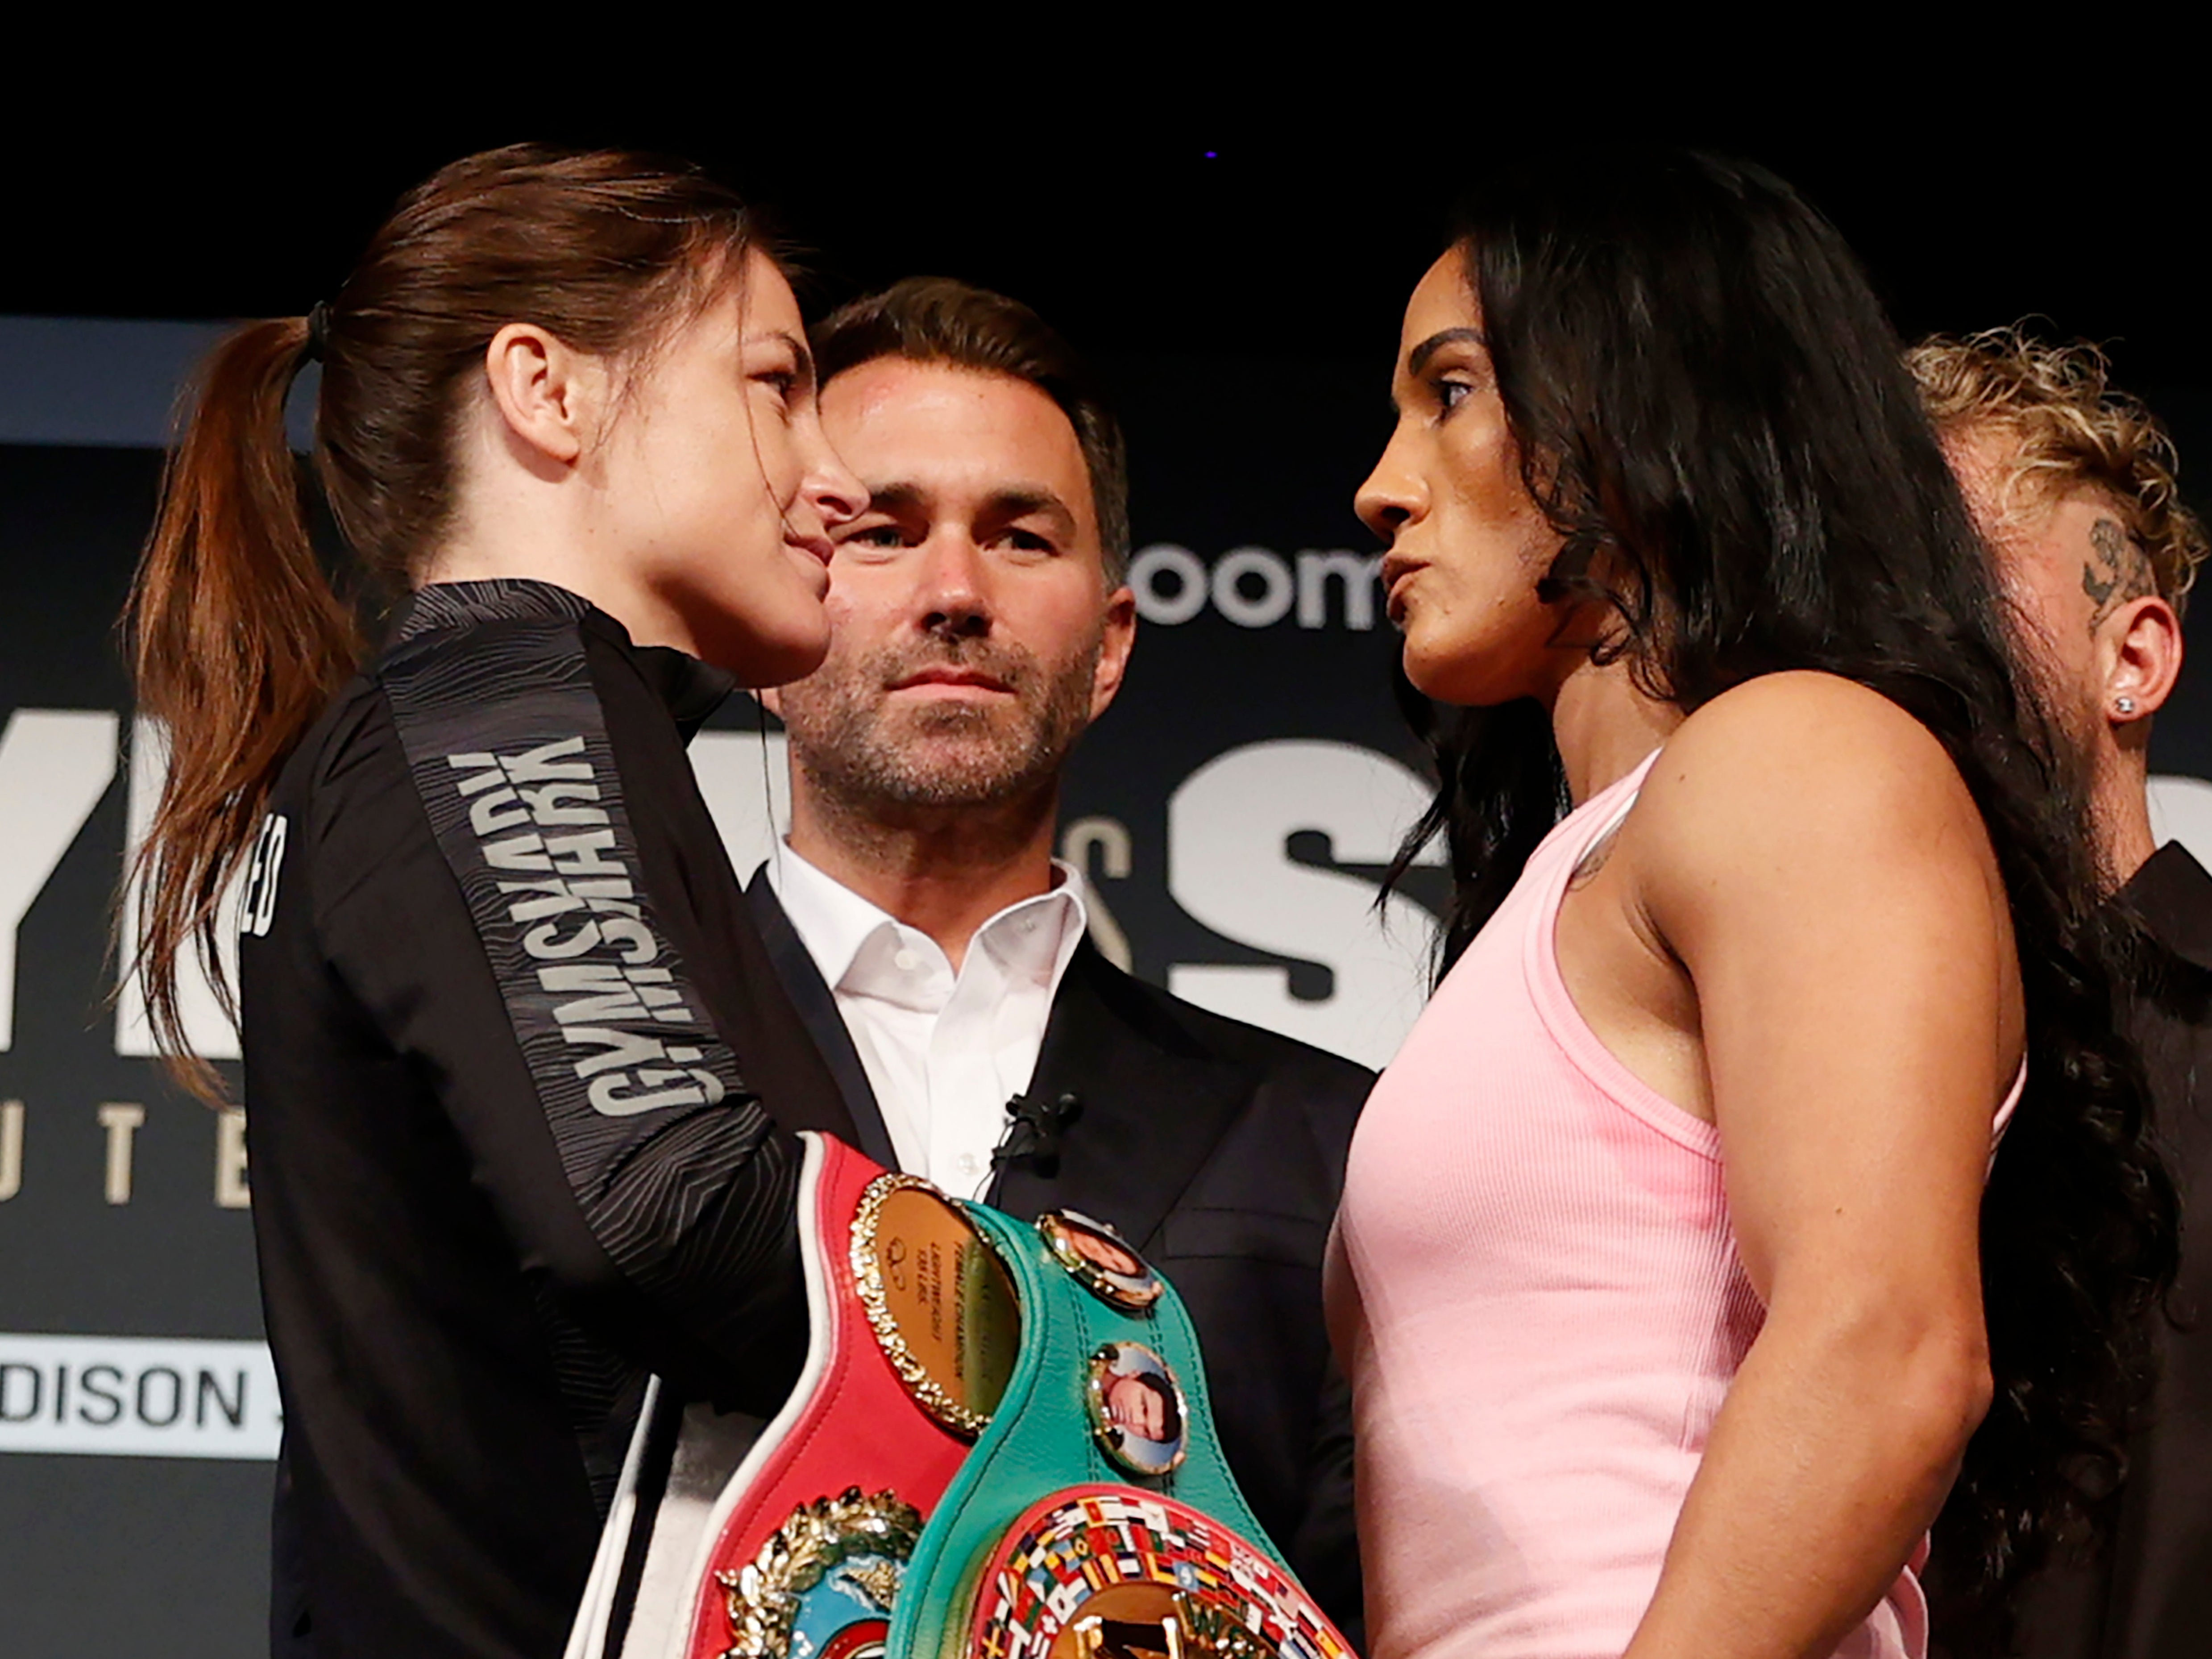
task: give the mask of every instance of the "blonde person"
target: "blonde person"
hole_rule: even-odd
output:
[[[2212,1076],[2212,878],[2179,841],[2157,844],[2148,792],[2150,726],[2172,693],[2183,662],[2182,611],[2207,545],[2204,527],[2179,495],[2175,450],[2162,425],[2139,403],[2111,387],[2103,355],[2085,343],[2047,343],[2017,328],[1923,342],[1906,358],[1996,562],[2019,634],[2063,729],[2086,761],[2106,884],[2148,933],[2130,975],[2130,1024],[2149,1069],[2160,1142],[2185,1204],[2174,1319],[2157,1321],[2156,1390],[2134,1417],[2126,1471],[2103,1548],[2031,1577],[1998,1604],[2023,1659],[2197,1659],[2212,1640],[2212,1355],[2203,1319],[2212,1303],[2212,1249],[2206,1249],[2202,1186],[2212,1165],[2212,1109],[2197,1081]],[[1941,1600],[1935,1629],[1939,1645],[1966,1646],[1975,1609],[1953,1607]]]

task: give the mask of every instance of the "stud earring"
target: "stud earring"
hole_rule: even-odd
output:
[[[2136,702],[2131,696],[2121,695],[2115,699],[2115,708],[2118,714],[2123,717],[2133,716],[2136,711]]]

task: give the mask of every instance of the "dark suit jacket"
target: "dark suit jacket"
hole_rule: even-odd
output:
[[[2143,865],[2119,895],[2154,942],[2130,1011],[2130,1026],[2149,1073],[2161,1148],[2183,1200],[2182,1265],[2172,1302],[2181,1323],[2160,1329],[2160,1374],[2148,1413],[2129,1438],[2129,1466],[2107,1545],[2087,1565],[2046,1567],[2014,1592],[2013,1652],[2022,1659],[2202,1659],[2212,1651],[2212,878],[2179,843],[2168,843]]]
[[[1176,1285],[1200,1334],[1218,1430],[1229,1462],[1255,1514],[1315,1596],[1357,1644],[1361,1638],[1359,1578],[1352,1508],[1350,1394],[1330,1358],[1322,1310],[1321,1268],[1356,1117],[1374,1077],[1346,1060],[1186,1004],[1115,969],[1086,940],[1078,950],[1056,995],[1028,1095],[1035,1100],[1073,1094],[1080,1103],[1055,1162],[1028,1158],[1003,1170],[987,1196],[994,1206],[1026,1219],[1048,1209],[1069,1208],[1111,1223]],[[864,1152],[890,1167],[896,1164],[864,1068],[828,987],[762,873],[746,889],[761,934],[808,1027],[846,1093]]]

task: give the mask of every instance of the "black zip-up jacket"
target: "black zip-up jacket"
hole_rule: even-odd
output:
[[[854,1135],[848,1112],[768,962],[683,749],[731,682],[679,653],[634,647],[621,625],[565,590],[533,581],[435,585],[417,594],[380,659],[339,696],[284,768],[248,872],[240,963],[247,1132],[264,1310],[286,1412],[278,1539],[278,1638],[308,1637],[318,1656],[557,1656],[580,1595],[649,1370],[691,1397],[767,1414],[781,1403],[803,1350],[805,1316],[792,1219],[799,1127]]]

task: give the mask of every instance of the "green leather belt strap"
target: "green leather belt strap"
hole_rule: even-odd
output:
[[[1062,1489],[1103,1484],[1171,1498],[1223,1523],[1289,1572],[1249,1508],[1225,1463],[1213,1427],[1199,1341],[1185,1308],[1164,1280],[1149,1308],[1119,1308],[1089,1287],[1053,1251],[1038,1229],[981,1205],[962,1206],[1006,1265],[1020,1304],[1020,1343],[1002,1399],[929,1521],[907,1567],[887,1645],[890,1659],[962,1659],[979,1575],[1007,1529],[1041,1499]],[[1182,1461],[1165,1473],[1142,1475],[1110,1454],[1095,1428],[1094,1372],[1112,1375],[1094,1363],[1101,1350],[1115,1342],[1140,1345],[1164,1360],[1182,1393]]]

